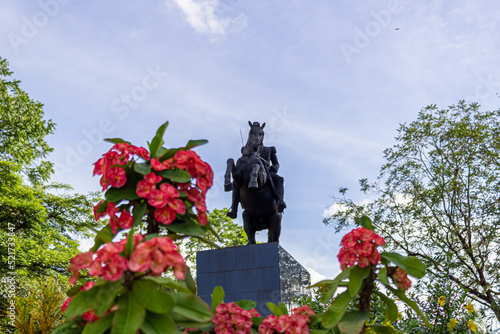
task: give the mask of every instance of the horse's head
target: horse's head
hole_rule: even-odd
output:
[[[264,132],[263,130],[265,126],[264,122],[261,127],[258,122],[254,122],[253,125],[249,120],[248,124],[249,122],[250,129],[246,146],[250,147],[256,152],[258,149],[261,144],[262,146],[264,136]]]

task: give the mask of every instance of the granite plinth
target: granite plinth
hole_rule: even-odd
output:
[[[210,250],[197,252],[197,273],[198,295],[210,305],[213,289],[217,286],[222,286],[225,292],[224,302],[238,301],[245,299],[254,300],[257,304],[257,310],[263,317],[270,313],[265,304],[269,302],[277,303],[282,302],[290,308],[293,306],[292,300],[293,296],[300,296],[307,293],[306,288],[310,283],[310,274],[296,260],[277,243],[262,244],[233,247],[216,250]]]

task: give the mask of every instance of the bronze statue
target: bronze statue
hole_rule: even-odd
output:
[[[244,228],[248,238],[249,244],[255,244],[255,232],[268,228],[268,242],[278,242],[281,228],[282,213],[286,206],[284,199],[284,179],[277,174],[279,166],[275,147],[268,147],[263,145],[265,123],[260,126],[259,122],[249,123],[250,131],[246,145],[242,149],[242,156],[235,164],[233,159],[228,159],[225,177],[225,191],[233,191],[231,208],[226,215],[231,218],[236,218],[238,206],[240,202],[244,210],[243,215]],[[234,181],[231,182],[231,175]]]

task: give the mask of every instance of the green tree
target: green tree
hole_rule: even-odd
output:
[[[337,231],[348,226],[352,220],[365,215],[372,215],[377,229],[390,238],[390,247],[425,260],[430,273],[438,277],[444,277],[464,287],[475,301],[488,308],[500,319],[500,199],[500,110],[481,112],[477,103],[468,104],[461,102],[446,109],[438,109],[434,104],[421,110],[416,121],[401,125],[396,138],[397,144],[384,151],[386,162],[381,169],[378,181],[370,184],[366,179],[360,180],[361,189],[365,194],[374,195],[376,199],[367,205],[360,205],[346,198],[346,188],[339,189],[342,197],[337,199],[338,211],[323,221],[336,226]]]
[[[39,102],[31,100],[26,92],[21,89],[18,81],[8,78],[13,74],[8,69],[8,62],[0,57],[0,238],[2,242],[0,248],[0,276],[5,277],[12,272],[16,272],[17,295],[23,297],[27,290],[21,287],[32,282],[32,278],[65,275],[70,259],[78,253],[78,237],[92,237],[92,230],[98,229],[103,223],[93,221],[92,204],[97,201],[96,194],[82,195],[73,193],[69,185],[49,182],[53,171],[51,162],[44,160],[52,150],[44,139],[55,130],[55,124],[50,120],[44,120],[43,105]],[[4,297],[3,284],[0,288],[2,296],[0,300],[0,314],[4,314],[8,302]]]

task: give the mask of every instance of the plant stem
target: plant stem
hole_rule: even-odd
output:
[[[374,288],[375,274],[375,267],[372,265],[370,265],[370,272],[368,276],[364,281],[364,286],[360,294],[359,304],[358,307],[360,311],[365,312],[369,312],[370,310],[370,306],[371,296],[373,292]]]

